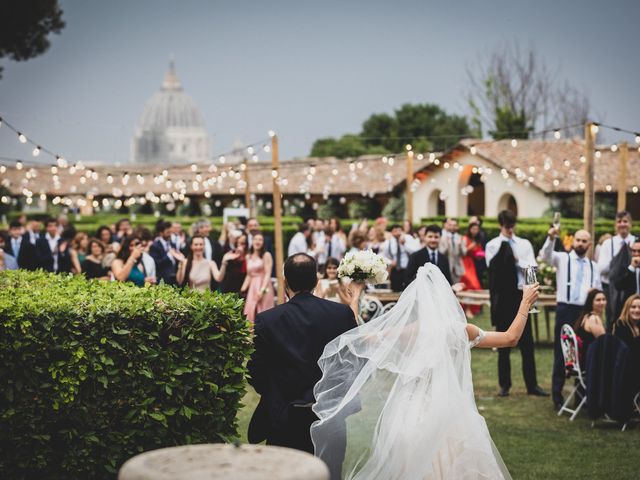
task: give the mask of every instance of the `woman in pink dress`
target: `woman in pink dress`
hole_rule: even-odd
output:
[[[246,292],[246,296],[244,312],[248,320],[253,324],[255,320],[255,316],[259,313],[275,306],[274,293],[271,281],[271,274],[273,259],[271,255],[264,247],[264,236],[260,232],[254,235],[249,254],[246,258],[246,267],[247,271],[245,279],[240,292]]]

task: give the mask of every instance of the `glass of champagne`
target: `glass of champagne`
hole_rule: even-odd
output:
[[[553,217],[552,224],[555,229],[559,232],[561,224],[561,213],[559,212],[555,212]]]
[[[535,284],[537,281],[537,277],[536,272],[537,270],[537,266],[528,266],[524,268],[525,284],[528,285]],[[540,312],[535,303],[529,311],[529,313],[534,314]]]

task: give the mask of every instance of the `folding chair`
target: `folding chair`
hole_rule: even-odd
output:
[[[635,396],[633,400],[633,414],[636,415],[640,415],[640,392],[638,392]],[[629,423],[629,421],[627,421],[622,427],[622,428],[623,433],[626,429]]]
[[[558,412],[558,416],[561,416],[563,412],[567,412],[571,414],[570,421],[573,421],[587,400],[586,391],[586,384],[584,380],[584,373],[581,368],[579,357],[579,347],[578,338],[571,326],[567,325],[563,325],[561,332],[561,346],[568,378],[577,377],[577,383],[575,383],[571,392]],[[575,409],[568,408],[574,396],[582,397],[580,402]]]

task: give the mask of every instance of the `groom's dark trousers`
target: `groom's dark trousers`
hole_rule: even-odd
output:
[[[300,293],[284,304],[258,314],[255,321],[254,352],[248,366],[250,377],[249,382],[261,397],[249,425],[248,438],[252,444],[266,440],[267,444],[293,448],[314,453],[309,430],[311,425],[317,418],[310,407],[314,402],[313,387],[321,379],[321,371],[317,363],[326,344],[341,334],[355,327],[356,323],[352,310],[346,305],[321,299],[310,293]],[[344,439],[336,439],[336,448],[341,449],[343,456],[346,443],[346,435]]]

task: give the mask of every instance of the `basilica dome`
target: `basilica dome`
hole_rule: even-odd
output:
[[[176,73],[174,62],[171,61],[160,90],[147,103],[135,129],[131,151],[131,161],[135,163],[174,164],[198,163],[210,161],[210,141],[200,112],[192,98],[185,94]]]

